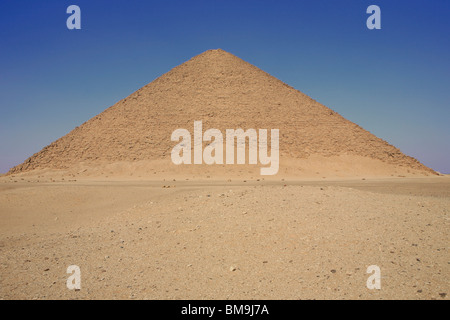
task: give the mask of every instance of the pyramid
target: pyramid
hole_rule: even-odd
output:
[[[178,66],[81,125],[10,170],[9,174],[49,169],[78,171],[82,168],[101,168],[119,163],[123,165],[122,170],[132,172],[142,162],[148,163],[147,169],[153,171],[152,162],[162,164],[166,173],[176,170],[194,170],[194,166],[175,166],[170,159],[171,151],[175,144],[170,138],[173,131],[178,128],[185,128],[192,131],[194,121],[202,120],[204,129],[215,128],[224,131],[229,128],[279,129],[280,159],[280,173],[298,175],[323,172],[336,172],[352,175],[352,170],[358,166],[361,174],[376,173],[375,167],[382,167],[381,174],[413,172],[417,174],[436,174],[414,158],[405,155],[398,149],[348,120],[304,94],[256,67],[225,51],[218,49],[207,51]],[[219,170],[220,165],[207,167],[210,173]],[[242,171],[242,167],[232,166]]]

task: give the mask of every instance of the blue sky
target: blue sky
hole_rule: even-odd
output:
[[[369,1],[359,0],[276,1],[252,0],[200,1],[190,0],[178,1],[72,0],[1,0],[0,8],[0,172],[5,172],[42,148],[175,66],[208,49],[222,48],[257,66],[329,107],[434,169],[444,173],[450,173],[450,58],[450,0]],[[82,30],[67,30],[66,25],[66,8],[73,3],[81,7]],[[381,8],[381,30],[368,30],[366,26],[366,8],[374,3]]]

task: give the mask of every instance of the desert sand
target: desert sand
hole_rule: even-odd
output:
[[[5,299],[447,299],[450,288],[450,257],[448,251],[449,236],[450,180],[448,176],[423,178],[350,179],[289,181],[236,180],[160,181],[99,181],[27,182],[23,180],[11,182],[3,176],[0,182],[0,298]],[[78,265],[81,270],[81,291],[73,291],[66,288],[68,265]],[[378,265],[381,270],[381,290],[369,290],[366,286],[368,265]]]

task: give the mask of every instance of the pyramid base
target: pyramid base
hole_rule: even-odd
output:
[[[83,163],[74,165],[68,169],[36,169],[31,171],[3,176],[2,180],[59,181],[88,180],[156,180],[160,181],[187,180],[206,180],[210,179],[219,180],[283,180],[294,180],[311,179],[315,180],[328,179],[350,179],[406,177],[419,177],[436,175],[431,172],[389,164],[376,159],[350,155],[344,155],[327,157],[315,155],[305,159],[295,159],[283,158],[280,162],[280,167],[277,175],[261,175],[261,165],[175,165],[169,160],[164,160],[104,163],[99,162],[93,163]]]

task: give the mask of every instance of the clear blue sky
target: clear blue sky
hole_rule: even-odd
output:
[[[357,0],[276,1],[252,0],[201,1],[189,0],[176,1],[74,0],[1,0],[0,8],[0,172],[4,172],[79,125],[175,66],[208,49],[222,48],[257,66],[336,111],[436,170],[450,174],[450,0],[371,1]],[[66,29],[66,8],[72,4],[80,5],[82,13],[82,30]],[[382,30],[366,29],[366,8],[372,4],[380,5]]]

